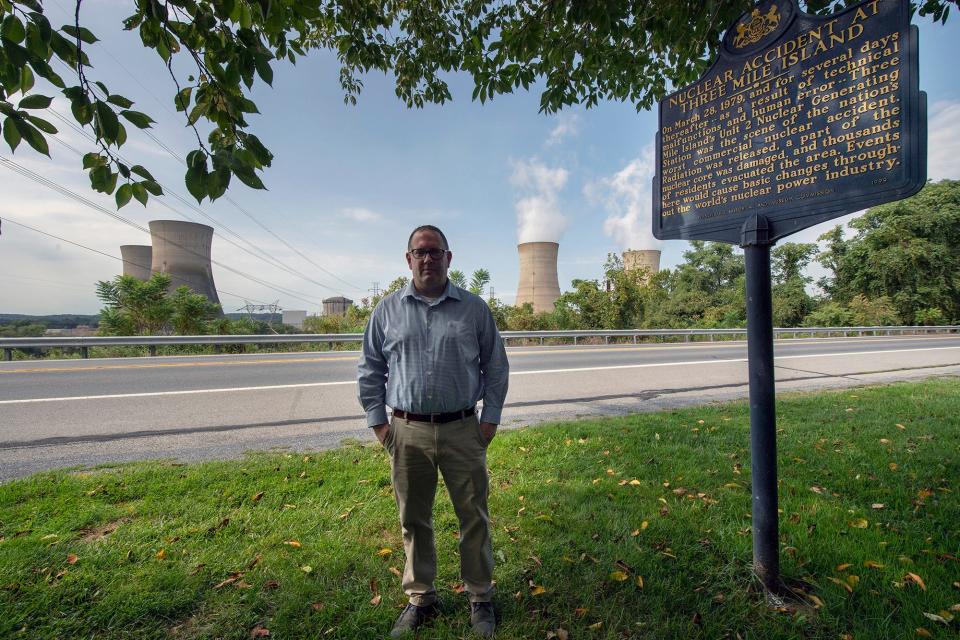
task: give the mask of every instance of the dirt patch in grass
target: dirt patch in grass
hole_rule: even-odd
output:
[[[127,516],[119,519],[112,521],[98,527],[79,530],[80,536],[78,541],[86,543],[91,543],[102,539],[116,531],[120,526],[133,520]]]

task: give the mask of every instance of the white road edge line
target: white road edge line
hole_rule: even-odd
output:
[[[352,385],[356,385],[356,380],[264,386],[156,392],[66,397],[42,398],[0,401],[0,405],[114,399],[187,395],[307,388]],[[510,376],[518,376],[615,370],[668,367],[699,366],[715,364],[747,363],[747,357],[735,359],[709,360],[621,365],[512,372]],[[930,351],[959,350],[960,346],[951,347],[917,348],[912,349],[833,353],[829,354],[809,354],[777,357],[774,361],[797,359],[845,357],[869,354],[876,355]]]

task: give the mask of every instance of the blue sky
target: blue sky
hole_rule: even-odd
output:
[[[450,77],[454,102],[410,111],[394,96],[392,78],[369,74],[357,106],[344,106],[335,57],[316,51],[295,66],[279,65],[272,89],[257,83],[253,94],[262,114],[251,118],[252,131],[275,153],[275,162],[263,177],[270,191],[256,192],[235,181],[226,198],[199,208],[217,221],[218,233],[248,248],[244,252],[221,237],[214,237],[213,259],[284,289],[281,293],[214,265],[214,277],[226,312],[239,308],[245,299],[318,312],[322,298],[341,294],[359,301],[377,281],[382,287],[407,271],[403,256],[408,231],[420,223],[443,227],[454,251],[453,267],[469,272],[480,266],[490,270],[497,297],[512,303],[518,280],[517,239],[560,241],[558,273],[562,290],[575,278],[599,278],[607,253],[632,248],[661,248],[663,268],[677,265],[687,244],[681,241],[655,242],[650,235],[650,187],[656,112],[637,113],[631,104],[608,103],[589,110],[573,108],[552,116],[538,114],[539,92],[501,96],[484,105],[470,101],[472,82],[468,77]],[[0,313],[95,313],[99,308],[93,284],[120,273],[120,262],[6,223],[0,241]],[[191,134],[172,107],[173,86],[158,56],[141,48],[137,35],[119,29],[129,3],[116,0],[86,0],[81,17],[102,41],[88,49],[97,77],[157,120],[152,134],[182,158],[191,150]],[[120,244],[149,244],[148,235],[0,166],[0,215],[118,257]],[[929,178],[960,178],[960,89],[954,65],[960,50],[960,17],[954,16],[944,27],[920,18],[921,87],[929,97]],[[90,191],[77,154],[59,142],[51,142],[52,161],[23,146],[12,156],[4,145],[0,154],[113,211],[113,200]],[[168,190],[186,197],[182,165],[155,141],[130,128],[130,139],[120,152],[132,162],[146,165]],[[140,226],[153,219],[183,219],[177,212],[211,225],[201,214],[174,198],[163,198],[172,209],[152,199],[146,210],[134,201],[119,213]],[[92,150],[93,144],[49,113],[62,141],[80,152]],[[49,0],[44,7],[55,25],[69,22],[65,0]],[[310,280],[301,278],[250,255],[261,249]],[[796,234],[790,241],[811,241],[837,221]],[[59,98],[51,108],[66,115],[70,108]],[[266,232],[234,203],[286,242]],[[252,249],[231,232],[257,246]]]

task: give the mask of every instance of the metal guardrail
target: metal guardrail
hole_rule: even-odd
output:
[[[5,360],[12,360],[13,349],[36,348],[42,349],[64,347],[80,349],[81,358],[88,358],[90,347],[121,346],[148,346],[151,355],[157,355],[157,347],[168,345],[206,345],[277,344],[340,343],[361,341],[362,334],[303,334],[247,335],[157,336],[106,337],[102,336],[0,338]],[[606,345],[613,338],[629,338],[636,344],[640,338],[659,337],[678,337],[686,341],[705,336],[712,340],[719,336],[746,336],[746,328],[724,328],[720,329],[665,329],[546,331],[505,331],[500,333],[506,344],[511,340],[538,340],[541,345],[548,339],[569,339],[575,344],[585,338],[603,338]],[[960,325],[942,326],[883,326],[774,328],[775,337],[808,335],[813,336],[883,335],[906,334],[951,333],[960,331]]]

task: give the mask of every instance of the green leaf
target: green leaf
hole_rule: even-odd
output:
[[[155,178],[151,175],[147,169],[140,165],[135,165],[129,169],[132,173],[137,175],[150,181],[155,181]]]
[[[116,186],[118,180],[119,174],[115,172],[109,172],[110,175],[108,177],[105,186],[105,193],[112,194]]]
[[[122,96],[115,94],[108,96],[107,101],[112,104],[120,107],[124,109],[127,109],[133,105],[134,103],[128,99]]]
[[[230,170],[226,167],[219,167],[208,175],[207,185],[209,198],[210,197],[211,201],[215,200],[223,195],[229,185],[231,174]]]
[[[58,133],[57,128],[51,123],[38,117],[26,113],[25,117],[28,121],[42,131],[49,134],[54,134]]]
[[[0,33],[5,38],[15,43],[20,43],[24,40],[26,33],[23,25],[19,19],[14,15],[8,15],[3,21]]]
[[[102,192],[106,191],[106,185],[110,178],[111,173],[108,167],[104,165],[99,165],[90,170],[89,175],[91,186],[95,191]]]
[[[184,111],[189,107],[191,94],[193,89],[191,86],[183,89],[175,95],[175,99],[174,100],[177,112]]]
[[[86,96],[74,100],[71,105],[71,111],[76,121],[83,125],[89,124],[93,118],[93,109]]]
[[[52,102],[52,98],[50,97],[38,94],[32,94],[22,99],[19,103],[18,107],[22,109],[45,109],[49,107]]]
[[[163,195],[163,191],[160,185],[154,181],[150,180],[145,180],[141,182],[141,183],[148,192],[155,196],[159,196]]]
[[[119,130],[119,121],[116,114],[107,103],[96,99],[94,108],[96,116],[98,135],[108,142],[112,142],[116,141]]]
[[[126,205],[131,200],[133,193],[132,186],[128,183],[127,183],[120,186],[117,190],[115,196],[118,210],[119,209]]]
[[[272,87],[273,71],[268,58],[264,56],[256,56],[255,59],[256,71],[263,81]]]
[[[206,181],[206,172],[205,168],[202,170],[197,167],[191,167],[186,174],[185,180],[187,188],[191,195],[198,200],[199,204],[207,194]]]
[[[132,186],[133,194],[134,198],[138,200],[145,208],[146,204],[147,206],[148,196],[147,192],[144,187],[141,183],[133,183]]]
[[[4,138],[8,145],[10,146],[11,152],[15,152],[15,150],[19,144],[22,138],[16,127],[14,118],[7,117],[5,121],[3,132]]]
[[[83,156],[82,164],[84,169],[90,169],[94,167],[104,165],[106,160],[99,154],[95,152],[90,152]]]
[[[126,143],[127,137],[127,133],[125,128],[122,124],[118,124],[118,132],[116,140],[116,146],[119,147]]]
[[[83,27],[79,27],[79,29],[73,25],[64,25],[61,29],[62,31],[75,38],[79,37],[82,42],[89,44],[95,44],[98,40],[92,32]]]
[[[35,80],[34,76],[29,66],[22,66],[21,71],[20,88],[21,92],[26,93],[34,86]]]
[[[151,124],[155,122],[147,115],[141,112],[127,110],[123,110],[119,114],[139,128],[142,129],[150,128]]]
[[[255,173],[253,169],[247,166],[241,166],[243,165],[234,168],[233,172],[243,183],[252,188],[257,189],[266,189],[259,177]]]
[[[33,148],[38,152],[50,157],[48,144],[42,133],[22,119],[15,119],[16,127],[23,139]]]

